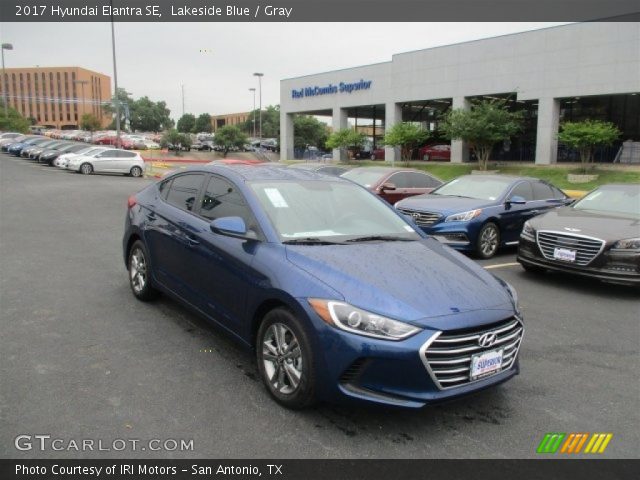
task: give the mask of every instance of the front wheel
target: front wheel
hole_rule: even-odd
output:
[[[87,163],[85,163],[81,165],[80,170],[81,173],[87,175],[92,173],[93,172],[93,168],[91,164]]]
[[[143,173],[142,169],[138,166],[135,166],[131,168],[130,173],[132,177],[141,177]]]
[[[299,409],[312,405],[315,400],[315,385],[314,364],[310,345],[306,332],[297,318],[288,310],[284,308],[276,308],[268,313],[260,326],[257,337],[256,348],[258,368],[263,381],[270,394],[277,402],[285,407],[293,409]]]
[[[485,259],[493,257],[496,253],[498,249],[500,240],[500,233],[496,224],[489,222],[484,225],[479,232],[476,248],[476,252],[479,257]]]

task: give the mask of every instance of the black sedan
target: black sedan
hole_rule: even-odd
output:
[[[537,178],[517,177],[502,175],[468,175],[457,178],[438,188],[429,194],[411,197],[394,204],[400,212],[413,218],[414,222],[427,233],[455,249],[475,254],[481,258],[491,258],[501,246],[517,245],[522,228],[525,221],[550,209],[569,204],[572,200],[555,186]]]
[[[640,185],[607,185],[599,187],[571,206],[554,210],[526,222],[521,234],[517,259],[526,271],[541,272],[545,270],[561,271],[614,283],[640,285]]]

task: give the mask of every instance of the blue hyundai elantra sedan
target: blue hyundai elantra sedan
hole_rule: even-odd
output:
[[[353,182],[308,171],[264,166],[209,165],[182,170],[128,198],[123,248],[131,289],[137,299],[148,301],[161,292],[184,303],[256,353],[258,368],[266,388],[276,401],[289,408],[301,408],[319,401],[358,401],[414,408],[460,397],[501,383],[519,373],[518,352],[525,332],[514,289],[464,256],[423,233],[382,200]]]

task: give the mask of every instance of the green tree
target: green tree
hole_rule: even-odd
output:
[[[194,115],[189,113],[185,113],[187,114],[182,115],[178,121],[176,127],[179,132],[185,133],[192,132],[195,126],[196,120]]]
[[[279,136],[280,126],[280,110],[279,105],[265,107],[267,108],[262,110],[262,138],[274,138]],[[260,112],[257,108],[255,111],[250,112],[246,121],[240,125],[240,128],[249,135],[253,135],[253,120],[255,114],[255,128],[256,136],[259,136],[259,124]]]
[[[586,172],[590,163],[592,162],[593,151],[594,147],[601,145],[611,145],[621,134],[620,130],[612,123],[596,120],[586,120],[578,122],[566,122],[561,125],[561,129],[557,137],[560,142],[571,148],[577,149],[580,155],[582,164],[582,169]]]
[[[323,148],[328,137],[327,128],[325,124],[319,121],[314,117],[310,116],[301,115],[294,117],[294,146],[297,148],[304,148],[308,145],[316,146],[322,149]]]
[[[80,128],[84,130],[88,131],[92,133],[97,130],[101,127],[101,123],[99,119],[91,113],[86,113],[82,115],[80,123]]]
[[[421,144],[430,136],[430,132],[423,129],[420,125],[409,122],[402,122],[394,125],[386,131],[383,141],[384,145],[388,146],[401,148],[401,158],[407,162],[411,159],[411,153],[413,149]]]
[[[126,120],[126,112],[133,102],[129,92],[128,92],[123,88],[118,88],[116,93],[113,96],[110,103],[103,105],[103,111],[107,114],[112,115],[114,118],[109,126],[110,130],[115,128],[115,123],[116,105],[119,104],[120,122],[121,128],[124,128]]]
[[[240,148],[248,142],[247,136],[238,126],[232,125],[226,125],[217,130],[214,140],[214,143],[222,147],[225,157],[231,148],[236,147]]]
[[[0,131],[20,132],[24,133],[28,132],[30,124],[29,120],[25,118],[16,110],[10,107],[7,108],[7,113],[5,116],[4,105],[1,101],[0,104]]]
[[[197,117],[193,131],[193,133],[203,133],[201,132],[211,133],[212,131],[211,117],[208,113],[203,113]]]
[[[351,150],[353,154],[361,148],[365,141],[365,135],[351,128],[347,128],[332,132],[327,139],[325,143],[326,147],[330,149],[344,149]]]
[[[170,117],[170,111],[167,107],[164,101],[155,102],[144,96],[137,100],[133,101],[130,107],[130,121],[132,130],[137,131],[151,131],[155,132],[164,130],[168,128],[172,128],[174,124]]]
[[[187,134],[179,132],[177,129],[169,128],[163,135],[161,139],[160,144],[162,148],[168,148],[169,145],[187,147],[187,148],[191,146],[191,137]],[[174,154],[176,155],[180,155],[180,149],[175,147]]]
[[[469,146],[475,153],[478,159],[480,170],[486,170],[491,150],[495,144],[506,140],[521,130],[522,120],[522,112],[513,112],[508,109],[504,100],[480,100],[472,103],[469,110],[459,109],[449,110],[443,117],[440,128],[449,140],[462,140],[468,142]]]

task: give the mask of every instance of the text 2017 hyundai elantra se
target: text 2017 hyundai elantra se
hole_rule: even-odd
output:
[[[347,399],[414,408],[462,396],[506,381],[520,371],[517,357],[524,330],[514,289],[467,258],[413,227],[387,203],[350,181],[306,171],[265,166],[210,166],[183,169],[129,198],[123,242],[124,255],[133,295],[147,301],[160,291],[179,299],[256,352],[260,374],[270,394],[285,407],[300,408],[319,400],[338,401]]]

